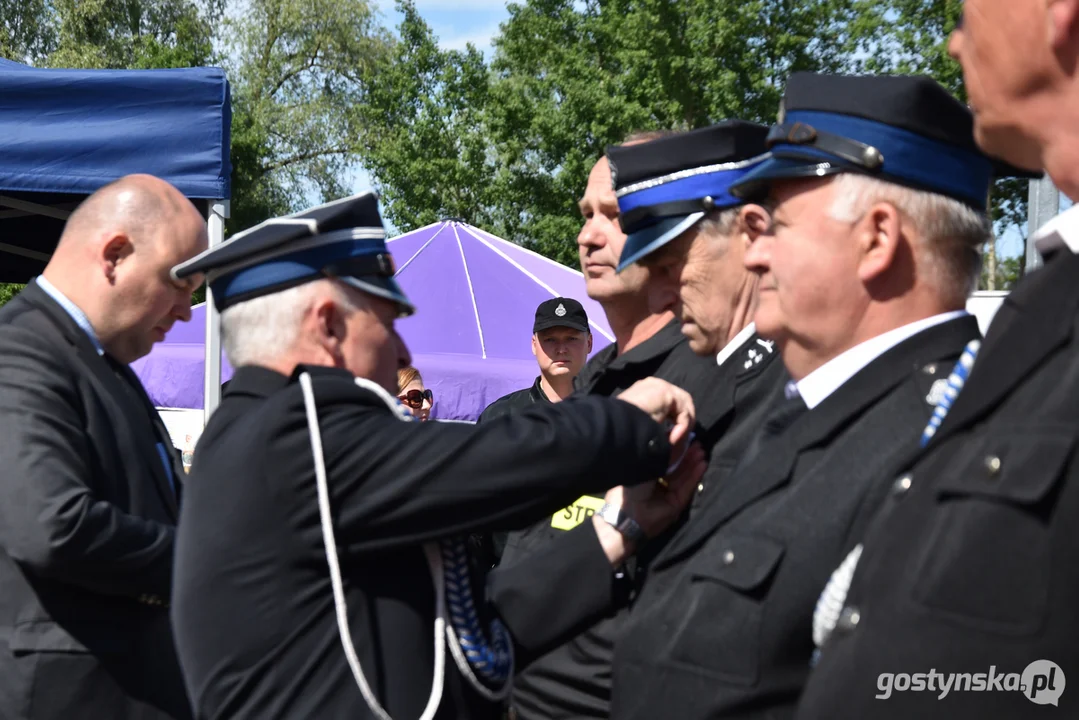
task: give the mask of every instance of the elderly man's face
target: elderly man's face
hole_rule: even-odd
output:
[[[621,273],[616,272],[626,238],[619,224],[619,210],[608,162],[605,156],[597,162],[590,173],[587,186],[579,205],[584,222],[577,239],[581,267],[585,278],[587,295],[600,302],[640,292],[644,287],[647,280],[647,271],[637,265],[627,268]]]
[[[1015,0],[967,0],[963,7],[963,21],[950,38],[949,53],[962,64],[965,85],[970,105],[975,115],[975,136],[983,150],[1023,167],[1036,168],[1040,163],[1040,153],[1032,138],[1030,124],[1039,122],[1030,111],[1029,99],[1043,91],[1055,62],[1052,56],[1044,3]]]
[[[399,308],[396,304],[386,299],[365,293],[350,287],[344,287],[358,309],[344,317],[345,332],[341,350],[344,365],[353,375],[371,380],[395,396],[398,392],[397,370],[411,363],[410,353],[395,327]]]
[[[745,255],[746,267],[760,276],[759,299],[755,320],[758,333],[777,342],[780,352],[791,342],[814,353],[841,344],[856,320],[864,293],[858,274],[859,254],[853,233],[855,224],[835,220],[829,215],[835,199],[833,178],[820,179],[783,181],[773,184],[771,196],[775,204],[770,228],[756,239]]]
[[[649,287],[650,310],[655,313],[672,310],[681,323],[681,329],[694,353],[699,355],[716,354],[723,348],[730,336],[738,301],[756,280],[755,276],[744,267],[745,237],[738,226],[726,237],[713,232],[702,232],[699,224],[649,256],[645,261],[650,271]],[[763,209],[756,209],[761,226],[767,222]]]

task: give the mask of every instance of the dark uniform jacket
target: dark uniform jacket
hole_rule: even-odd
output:
[[[171,636],[167,606],[171,585],[173,543],[177,504],[164,462],[170,463],[174,482],[183,477],[181,460],[137,378],[127,367],[98,354],[86,332],[34,282],[0,310],[0,718],[81,720],[187,717],[189,712]]]
[[[421,544],[485,529],[507,529],[532,522],[586,492],[596,492],[622,481],[639,482],[662,475],[671,452],[662,428],[637,408],[614,400],[582,399],[527,410],[480,425],[400,422],[377,396],[356,386],[350,373],[326,368],[307,368],[313,378],[336,536],[354,644],[368,682],[391,717],[405,720],[421,716],[432,685],[435,595]],[[371,718],[371,714],[352,675],[339,638],[319,518],[313,461],[298,373],[290,378],[260,367],[244,367],[237,372],[197,448],[178,533],[173,618],[187,686],[198,717],[263,720],[303,718]],[[586,585],[554,597],[514,593],[521,577],[491,577],[501,604],[497,609],[526,654],[594,617],[610,603],[614,574],[593,531],[574,535],[579,542],[568,561],[588,568]],[[467,686],[447,652],[444,693],[437,717],[443,720],[492,717],[499,711]],[[567,585],[551,566],[552,593]]]
[[[860,532],[889,489],[891,481],[880,473],[902,454],[911,453],[933,408],[927,400],[934,382],[947,376],[967,342],[979,334],[975,318],[966,316],[924,330],[882,354],[808,412],[745,459],[724,482],[709,505],[699,511],[655,559],[616,648],[612,719],[620,720],[756,718],[772,720],[790,716],[807,675],[812,652],[812,617],[815,605],[832,572],[860,538]]]
[[[507,414],[518,409],[525,408],[537,403],[542,404],[552,404],[541,387],[541,377],[539,375],[531,387],[510,393],[494,401],[480,415],[478,422],[484,422]]]
[[[1043,268],[1024,279],[1006,299],[996,315],[967,382],[935,436],[917,460],[885,480],[909,476],[909,491],[891,494],[867,532],[845,612],[810,679],[798,717],[834,720],[871,718],[969,719],[1079,717],[1079,604],[1079,464],[1075,461],[1079,434],[1079,258],[1063,248]],[[896,690],[881,700],[880,673],[930,674],[978,674],[985,690],[977,691],[978,678],[959,679],[966,686],[941,697],[940,679],[934,678],[937,692]],[[1069,683],[1056,707],[1038,707],[1028,698],[1036,683],[1062,690],[1065,674]],[[1028,665],[1039,660],[1053,661],[1062,671],[1041,679],[1023,676]],[[1055,694],[1044,688],[1035,699],[1044,704]],[[1029,686],[1025,694],[1011,686],[1019,681]],[[1008,682],[1001,676],[1014,673],[1019,676]]]
[[[763,401],[780,382],[782,366],[771,345],[750,334],[720,368],[714,355],[702,357],[692,353],[676,319],[650,338],[619,356],[613,343],[593,357],[577,379],[577,393],[613,397],[644,377],[659,377],[690,392],[698,414],[695,433],[706,453],[714,453],[713,461],[702,480],[693,503],[695,507],[715,489],[734,461],[739,438],[751,432],[753,410],[765,406]],[[648,559],[664,544],[667,536],[653,540],[626,570],[626,581],[620,584],[615,606],[604,620],[529,665],[516,677],[512,704],[517,717],[527,720],[558,718],[608,718],[610,711],[613,649],[625,620],[628,600],[633,596],[633,578],[644,573]],[[502,559],[503,567],[525,567],[533,564],[537,549],[567,543],[566,531],[582,523],[603,505],[602,495],[586,496],[524,531],[511,533]]]

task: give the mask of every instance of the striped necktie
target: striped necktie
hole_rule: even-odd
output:
[[[813,636],[816,646],[811,665],[816,663],[820,651],[835,627],[844,607],[863,547],[860,543],[851,552],[830,578],[816,605],[813,620]],[[925,447],[935,435],[966,382],[981,344],[981,340],[972,340],[966,346],[947,381],[947,387],[936,407],[921,437],[920,446]]]
[[[925,447],[936,433],[963,387],[968,377],[981,344],[981,339],[969,341],[952,372],[947,379],[947,386],[943,396],[935,408],[928,424],[921,437],[920,446]]]

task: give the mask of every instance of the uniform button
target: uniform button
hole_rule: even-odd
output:
[[[923,367],[923,372],[927,374],[932,375],[936,373],[937,367],[935,363],[931,363]]]
[[[698,484],[697,489],[698,493],[703,492],[704,490],[704,483],[702,482]]]
[[[904,475],[896,480],[893,485],[893,493],[900,496],[910,489],[912,482],[912,476],[908,474],[909,475]]]
[[[723,560],[724,564],[729,565],[733,564],[735,557],[733,551],[727,550],[723,556]]]
[[[990,477],[995,476],[999,471],[1001,467],[1001,461],[999,457],[995,456],[988,456],[985,461],[985,465],[989,473]]]
[[[649,440],[649,441],[647,446],[649,450],[654,450],[657,448],[658,442],[657,438],[653,438]]]
[[[848,606],[843,609],[838,622],[837,628],[844,631],[851,631],[856,628],[860,621],[860,611],[854,607]]]

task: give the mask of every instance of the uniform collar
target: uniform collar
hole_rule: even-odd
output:
[[[752,322],[744,328],[731,340],[727,344],[717,355],[717,364],[722,367],[727,360],[744,344],[756,333],[755,323]]]
[[[789,399],[796,393],[801,396],[808,408],[812,409],[821,403],[861,370],[889,350],[909,338],[929,328],[969,314],[962,310],[939,314],[913,322],[886,332],[851,348],[830,360],[799,381],[788,383],[786,394]]]
[[[546,395],[541,386],[542,375],[537,377],[532,387],[530,388],[529,393],[530,397],[533,402],[546,403],[550,404],[551,400]]]
[[[615,354],[604,369],[617,370],[631,364],[644,362],[668,353],[683,340],[680,320],[672,319],[669,323],[642,342],[618,355],[616,344],[611,344]]]
[[[1065,246],[1074,254],[1079,254],[1079,205],[1074,205],[1066,211],[1057,215],[1036,231],[1031,238],[1040,254],[1044,257]]]
[[[299,365],[289,377],[274,370],[258,365],[247,365],[236,370],[225,391],[224,396],[245,395],[260,397],[267,397],[297,381],[301,373],[308,372],[314,377],[327,376],[337,376],[349,379],[353,378],[352,374],[346,369],[319,366]]]

